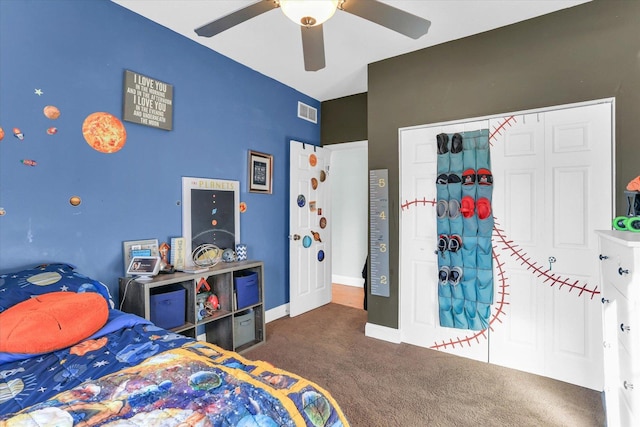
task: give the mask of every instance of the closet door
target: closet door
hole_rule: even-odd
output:
[[[436,222],[436,197],[437,159],[436,135],[443,133],[452,133],[488,129],[488,120],[473,122],[416,128],[401,130],[399,134],[401,170],[401,203],[400,304],[400,313],[401,341],[420,346],[431,348],[481,361],[488,361],[488,336],[486,331],[475,331],[441,327],[439,320],[438,283],[438,256],[436,252],[438,237]]]
[[[557,379],[597,390],[602,390],[602,330],[597,257],[598,247],[594,229],[609,228],[612,216],[612,155],[611,104],[606,103],[490,120],[490,128],[496,130],[491,141],[494,179],[494,214],[496,221],[493,244],[498,255],[497,263],[504,272],[496,288],[496,303],[503,299],[501,322],[494,324],[491,332],[489,362]]]
[[[497,309],[498,322],[494,322],[491,335],[490,360],[496,364],[544,376],[545,321],[545,301],[537,276],[532,274],[527,263],[518,262],[517,251],[533,260],[544,260],[551,238],[545,227],[545,154],[543,114],[531,114],[490,120],[492,135],[490,139],[494,180],[493,202],[495,225],[493,239],[496,277],[494,305]]]

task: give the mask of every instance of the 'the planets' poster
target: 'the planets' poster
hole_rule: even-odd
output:
[[[221,249],[235,249],[235,244],[240,243],[239,196],[239,181],[234,181],[189,177],[182,177],[183,235],[186,239],[186,251],[190,254],[193,249],[203,244],[212,244]]]

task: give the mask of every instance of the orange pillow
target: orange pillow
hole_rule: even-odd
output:
[[[54,292],[33,297],[10,308],[0,314],[0,351],[15,353],[40,353],[53,351],[68,347],[85,339],[100,329],[106,322],[108,318],[108,309],[106,301],[101,295],[93,292],[80,293],[68,292]]]

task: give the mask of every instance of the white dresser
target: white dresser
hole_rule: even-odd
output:
[[[625,427],[640,426],[640,233],[624,231],[608,230],[596,232],[600,239],[600,255],[602,286],[604,353],[604,385],[607,425],[611,427]]]

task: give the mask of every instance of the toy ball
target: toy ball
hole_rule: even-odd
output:
[[[236,256],[235,252],[231,249],[225,249],[222,254],[222,260],[225,262],[232,262],[236,260]]]
[[[211,306],[213,310],[219,310],[220,308],[220,306],[218,298],[214,293],[207,298],[207,303]]]

